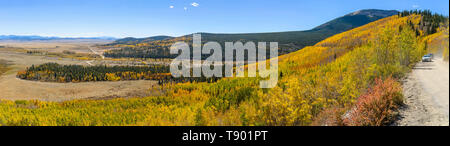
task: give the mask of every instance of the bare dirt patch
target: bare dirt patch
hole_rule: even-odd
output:
[[[157,82],[153,81],[131,81],[109,82],[97,82],[75,83],[53,83],[34,81],[29,81],[17,79],[14,75],[3,76],[0,80],[0,99],[13,100],[32,100],[55,101],[62,101],[78,99],[100,99],[106,97],[140,97],[151,96],[152,94],[149,89],[153,86],[157,86]]]

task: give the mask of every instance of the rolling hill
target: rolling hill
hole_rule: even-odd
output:
[[[361,26],[380,19],[383,18],[398,14],[398,11],[394,10],[389,10],[391,11],[385,10],[370,9],[366,10],[362,10],[351,13],[323,24],[311,30],[319,32],[324,31],[328,31],[338,33],[343,32],[347,30]]]
[[[111,45],[123,44],[127,44],[129,45],[143,43],[147,42],[156,41],[165,40],[174,38],[175,37],[167,36],[152,36],[154,37],[141,38],[137,38],[129,37],[117,40],[110,44]]]
[[[266,33],[254,33],[232,34],[202,33],[202,42],[215,41],[220,43],[240,41],[245,42],[251,41],[256,42],[279,42],[279,54],[285,54],[299,50],[307,46],[311,46],[333,35],[349,30],[386,17],[398,14],[398,11],[392,10],[382,10],[369,9],[365,10],[362,10],[351,13],[328,22],[313,29],[305,31],[276,32]],[[118,40],[110,44],[104,45],[104,47],[124,48],[119,50],[113,50],[105,53],[105,56],[116,58],[124,57],[139,58],[172,58],[176,56],[169,55],[168,49],[172,43],[180,40],[188,42],[192,39],[192,35],[190,34],[185,36],[177,37],[159,36],[139,39],[133,38],[127,38]]]

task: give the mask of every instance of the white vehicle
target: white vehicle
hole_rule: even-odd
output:
[[[433,54],[428,54],[422,57],[422,62],[432,62]]]

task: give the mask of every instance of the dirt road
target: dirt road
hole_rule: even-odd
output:
[[[105,59],[105,56],[101,53],[98,52],[93,49],[93,47],[89,46],[88,47],[92,53],[96,54],[100,56],[101,56],[102,59]]]
[[[449,63],[443,61],[439,57],[430,62],[424,62],[418,63],[403,84],[405,97],[405,106],[400,109],[400,119],[393,125],[410,126],[449,126]]]

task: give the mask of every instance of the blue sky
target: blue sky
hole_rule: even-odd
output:
[[[0,0],[0,35],[32,35],[74,37],[110,36],[117,37],[145,37],[157,35],[165,35],[178,36],[198,32],[227,33],[262,32],[269,32],[303,30],[307,30],[333,19],[357,10],[364,9],[406,10],[415,9],[429,9],[440,14],[449,15],[449,0]]]

